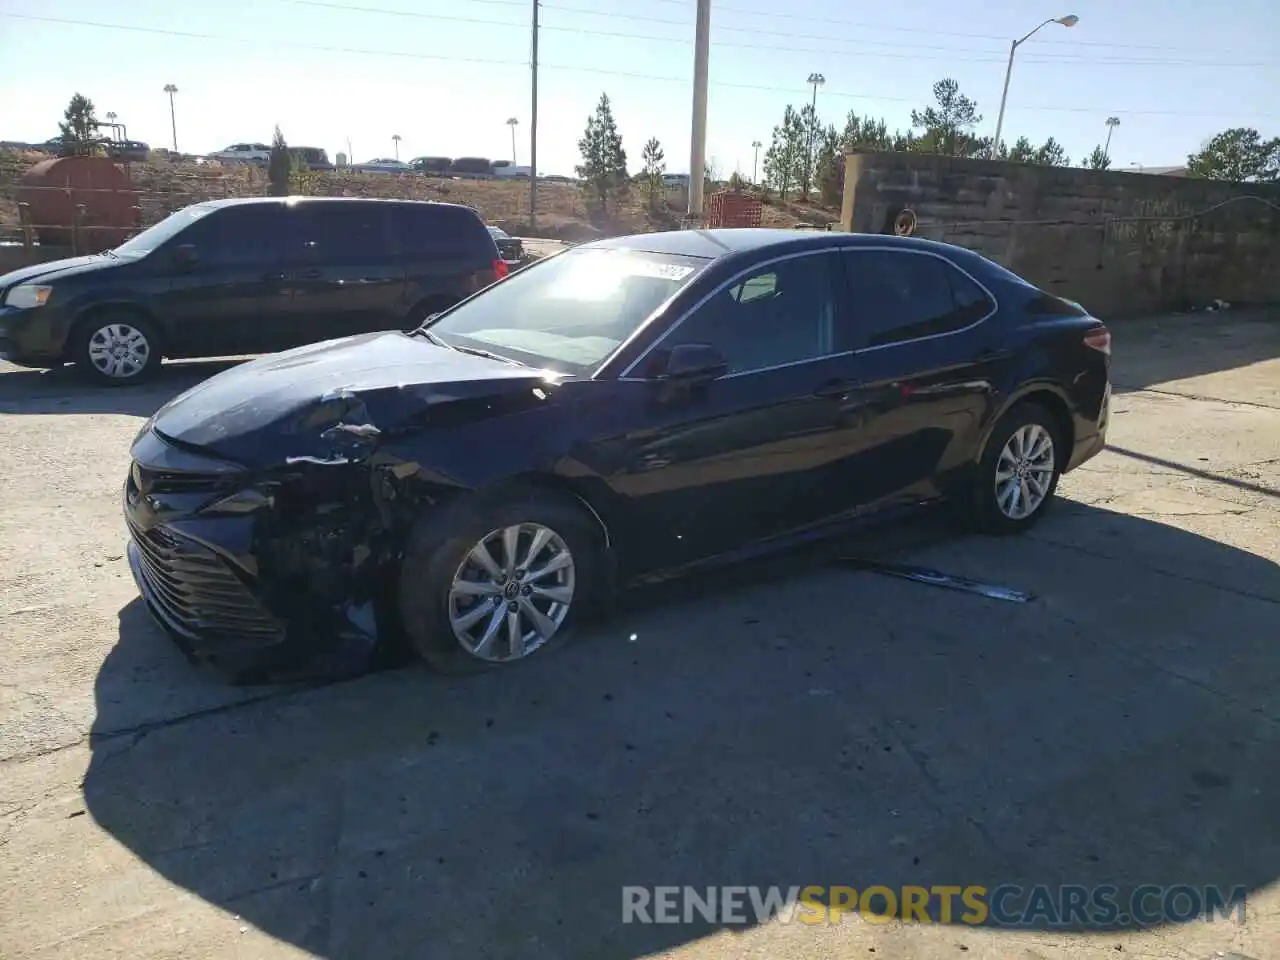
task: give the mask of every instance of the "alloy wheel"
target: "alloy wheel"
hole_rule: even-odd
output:
[[[575,575],[574,559],[565,541],[554,530],[536,523],[520,523],[490,532],[470,549],[454,576],[448,598],[448,616],[455,637],[468,654],[491,663],[513,661],[528,656],[548,642],[561,627],[570,609],[574,593]]]
[[[89,336],[87,354],[90,362],[103,375],[112,379],[128,379],[137,375],[145,368],[151,356],[151,346],[144,333],[128,323],[118,322],[104,325]]]
[[[1056,462],[1052,434],[1044,427],[1036,422],[1020,426],[1008,439],[997,460],[994,478],[995,495],[1000,511],[1011,520],[1022,520],[1034,513],[1044,502],[1052,485]]]

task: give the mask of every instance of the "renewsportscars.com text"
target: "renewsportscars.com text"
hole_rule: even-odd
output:
[[[1125,891],[1114,885],[1017,886],[946,885],[889,887],[876,884],[864,887],[811,885],[786,887],[729,886],[719,887],[664,886],[627,886],[622,888],[622,923],[671,924],[707,922],[725,925],[774,922],[816,925],[841,922],[847,914],[856,914],[865,921],[887,923],[892,921],[1041,928],[1105,928],[1223,920],[1245,921],[1246,891],[1243,885],[1226,890],[1215,886],[1144,885]]]

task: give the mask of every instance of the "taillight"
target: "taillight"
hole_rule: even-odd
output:
[[[509,266],[503,259],[496,259],[493,264],[493,268],[495,275],[495,280],[501,280],[508,276],[509,272]]]
[[[1111,352],[1111,333],[1105,325],[1100,324],[1085,333],[1083,341],[1086,346],[1109,356]]]

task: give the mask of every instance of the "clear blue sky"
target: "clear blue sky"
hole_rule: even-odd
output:
[[[41,140],[51,136],[71,94],[80,91],[127,123],[130,137],[165,147],[171,141],[165,83],[177,84],[177,135],[181,150],[204,153],[241,140],[268,140],[277,122],[292,143],[345,151],[349,137],[357,162],[393,154],[392,134],[401,134],[400,158],[424,155],[509,157],[512,147],[506,118],[516,116],[518,162],[528,163],[530,0],[168,0],[0,0],[0,139]],[[1113,166],[1179,164],[1211,134],[1230,126],[1256,126],[1266,135],[1280,135],[1280,1],[1234,0],[1217,4],[1179,0],[986,0],[984,4],[936,0],[903,0],[877,5],[832,1],[713,0],[708,151],[723,173],[752,171],[752,139],[767,142],[787,103],[807,103],[809,72],[826,75],[817,103],[822,120],[840,125],[851,108],[906,128],[911,108],[927,104],[934,80],[951,75],[979,105],[982,133],[993,133],[1009,42],[1046,18],[1076,13],[1081,21],[1071,30],[1051,23],[1018,50],[1005,123],[1005,139],[1057,137],[1075,160],[1104,139],[1107,115],[1122,120],[1112,142]],[[544,0],[540,46],[539,167],[542,174],[571,173],[584,123],[602,91],[609,93],[634,172],[647,137],[661,139],[671,172],[688,170],[694,0]],[[23,16],[100,24],[50,23]]]

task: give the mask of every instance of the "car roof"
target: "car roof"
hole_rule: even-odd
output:
[[[919,238],[890,235],[792,229],[754,228],[725,228],[702,230],[679,230],[602,239],[583,244],[582,248],[624,249],[713,260],[741,253],[801,251],[805,249],[840,247],[891,246],[907,249],[954,252],[956,248],[949,245]]]
[[[435,201],[386,198],[306,196],[290,196],[288,197],[242,197],[224,198],[200,202],[199,206],[214,209],[226,207],[259,204],[274,204],[287,203],[291,205],[318,203],[372,203],[381,204],[427,206],[436,209],[452,209],[465,210],[475,215],[475,210],[464,204],[447,203]]]

